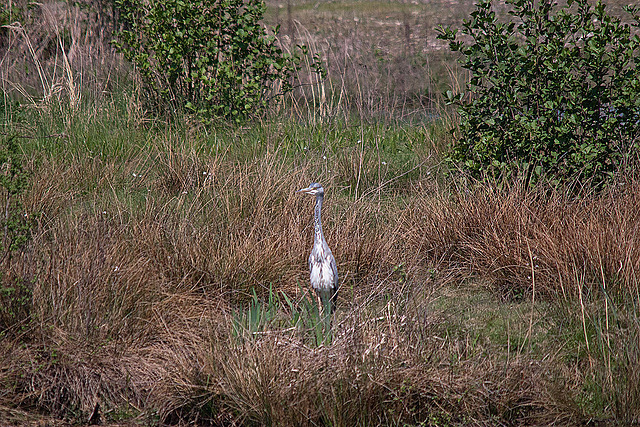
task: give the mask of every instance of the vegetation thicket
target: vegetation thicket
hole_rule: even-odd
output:
[[[2,202],[3,211],[0,220],[0,229],[2,233],[0,244],[0,265],[7,265],[10,261],[12,256],[23,249],[31,235],[30,230],[32,219],[25,215],[23,206],[20,198],[27,189],[28,177],[23,167],[23,162],[19,145],[15,137],[4,137],[0,146],[0,165],[2,165],[2,173],[0,177],[0,193],[3,197]],[[19,324],[28,317],[31,301],[30,287],[23,282],[21,277],[5,277],[0,269],[0,279],[5,283],[0,288],[0,329],[3,330]]]
[[[640,10],[632,6],[625,7],[630,24],[606,12],[606,4],[599,0],[594,6],[586,0],[571,0],[561,7],[551,1],[507,0],[508,19],[495,13],[492,0],[481,0],[464,24],[458,38],[456,29],[443,28],[439,37],[451,41],[450,48],[462,54],[463,67],[471,73],[466,95],[447,92],[448,100],[460,108],[460,142],[454,145],[450,159],[478,177],[520,173],[533,183],[544,177],[553,182],[576,180],[599,185],[636,160],[640,128]]]
[[[2,6],[4,59],[0,59],[0,222],[2,226],[0,290],[0,424],[207,425],[521,425],[634,424],[640,419],[640,282],[640,183],[634,169],[596,188],[580,192],[520,176],[500,181],[473,181],[451,172],[445,160],[454,141],[449,129],[466,126],[435,94],[442,82],[466,79],[435,38],[434,23],[455,23],[462,11],[472,12],[473,5],[434,0],[423,4],[359,2],[269,4],[265,16],[284,30],[274,46],[286,53],[296,42],[308,45],[310,53],[295,69],[296,79],[306,83],[267,108],[260,119],[226,123],[183,112],[161,115],[150,106],[138,65],[133,67],[109,44],[118,13],[115,3],[93,0],[31,4],[18,0],[9,8]],[[308,202],[294,193],[312,181],[324,185],[323,230],[338,264],[341,284],[330,344],[324,339],[320,314],[308,284],[307,260],[313,224]],[[183,22],[168,21],[154,42],[164,43],[175,27],[194,32]],[[324,59],[328,78],[318,83],[310,58]],[[176,79],[179,88],[209,73],[193,72]],[[182,89],[159,85],[159,98]],[[184,56],[172,66],[179,75],[189,60]],[[493,4],[499,23],[512,17]],[[158,2],[155,26],[168,16]],[[167,5],[192,15],[186,2]],[[397,85],[385,93],[378,90],[397,76]]]
[[[185,1],[181,0],[163,1],[152,0],[144,2],[128,0],[115,0],[121,30],[116,32],[117,40],[116,45],[125,58],[133,63],[143,79],[146,98],[156,110],[172,112],[186,110],[205,118],[220,118],[238,121],[259,115],[270,99],[291,91],[294,76],[300,60],[298,51],[293,54],[284,53],[276,42],[277,28],[273,28],[274,34],[269,36],[261,23],[265,8],[263,0],[235,0],[217,1],[207,0]]]

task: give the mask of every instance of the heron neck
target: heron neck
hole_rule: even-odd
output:
[[[316,242],[323,241],[324,239],[322,230],[321,217],[321,210],[323,199],[323,195],[317,195],[316,198],[314,221],[314,229],[315,227],[314,240]]]

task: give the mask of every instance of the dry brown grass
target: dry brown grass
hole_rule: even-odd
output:
[[[86,161],[48,157],[39,163],[32,190],[24,197],[28,213],[41,212],[39,225],[27,252],[13,259],[6,280],[19,276],[32,285],[33,302],[30,314],[5,332],[0,351],[4,406],[41,410],[80,421],[89,419],[96,409],[106,421],[132,418],[142,422],[299,425],[502,424],[576,423],[591,412],[574,403],[588,379],[602,380],[616,396],[615,419],[633,420],[638,410],[634,370],[638,348],[624,343],[625,332],[638,333],[637,322],[626,312],[597,334],[589,331],[587,358],[574,339],[559,336],[540,350],[524,350],[524,344],[508,342],[507,351],[467,326],[457,331],[437,302],[441,291],[467,278],[478,278],[501,295],[529,300],[533,292],[530,262],[533,258],[537,299],[561,300],[585,331],[600,322],[601,300],[594,296],[602,283],[615,295],[636,294],[637,245],[637,182],[582,200],[547,191],[484,187],[449,192],[430,181],[416,181],[400,193],[408,202],[393,202],[386,193],[356,199],[340,195],[337,171],[320,177],[328,189],[324,213],[325,229],[343,279],[332,345],[312,347],[301,330],[291,327],[289,310],[283,303],[277,320],[252,338],[233,334],[234,314],[246,307],[253,289],[266,298],[270,287],[299,301],[307,280],[305,262],[311,238],[311,202],[293,192],[315,179],[315,171],[323,169],[310,157],[292,162],[280,147],[248,162],[202,150],[170,136],[123,160]],[[587,318],[571,304],[589,289]],[[564,361],[564,347],[578,361],[573,372]],[[609,340],[609,351],[598,351],[598,337]],[[536,314],[536,330],[548,328]],[[619,374],[625,383],[610,381]],[[528,323],[528,315],[514,321]],[[532,333],[525,340],[539,340]]]
[[[254,162],[244,164],[199,156],[187,146],[174,141],[161,143],[156,153],[115,165],[110,162],[82,162],[50,159],[42,163],[32,190],[24,200],[29,213],[41,212],[40,227],[27,253],[13,260],[6,281],[19,277],[32,283],[33,300],[30,325],[25,333],[19,321],[8,332],[18,340],[34,340],[34,345],[13,350],[10,339],[3,340],[3,355],[9,366],[3,378],[23,405],[46,408],[60,414],[90,414],[99,399],[104,408],[127,401],[134,408],[145,407],[148,398],[164,415],[173,413],[184,392],[201,386],[193,382],[206,373],[199,372],[213,344],[206,331],[213,324],[224,324],[228,328],[220,333],[223,338],[231,333],[229,315],[233,304],[248,300],[251,288],[264,295],[270,285],[295,297],[306,278],[305,257],[309,246],[311,202],[294,194],[294,190],[310,183],[310,165],[293,166],[276,151]],[[340,258],[344,287],[370,289],[380,275],[387,274],[398,261],[399,251],[383,243],[386,226],[375,203],[352,203],[341,213],[328,199],[325,216],[328,240]],[[141,166],[148,164],[151,157],[157,166],[140,172]],[[183,383],[184,391],[171,389]],[[164,379],[155,384],[152,377]]]
[[[415,239],[409,243],[413,250],[424,253],[426,257],[446,260],[449,265],[462,268],[466,273],[485,278],[506,296],[530,296],[535,283],[537,293],[549,297],[574,297],[581,291],[594,293],[604,286],[608,292],[638,293],[639,246],[638,182],[631,180],[600,193],[582,197],[547,189],[527,190],[517,183],[501,190],[488,185],[457,192],[452,196],[441,193],[436,200],[417,199],[407,213],[407,234]]]
[[[121,77],[128,75],[128,68],[116,54],[110,43],[114,24],[106,15],[107,8],[100,1],[88,0],[71,5],[53,1],[46,1],[34,4],[21,0],[10,1],[2,10],[8,23],[0,33],[0,43],[3,47],[0,59],[0,87],[3,92],[18,95],[27,103],[39,107],[61,98],[68,107],[77,108],[82,97],[89,95],[91,99],[97,102],[104,100],[104,96],[122,82]],[[11,16],[9,16],[9,4],[13,7]]]
[[[422,253],[426,259],[442,260],[442,268],[458,275],[460,280],[469,279],[480,282],[510,304],[514,301],[532,305],[529,326],[521,348],[539,345],[532,330],[552,318],[556,345],[546,345],[552,368],[563,372],[546,378],[563,377],[570,381],[564,398],[553,392],[551,402],[563,406],[567,395],[573,403],[563,408],[581,411],[589,408],[600,416],[623,423],[636,422],[640,413],[635,368],[640,361],[638,357],[640,324],[638,317],[639,282],[637,277],[639,254],[638,180],[629,179],[598,194],[591,193],[580,197],[549,188],[527,189],[518,183],[499,189],[493,186],[481,185],[449,195],[440,193],[435,200],[418,199],[404,212],[408,250]],[[572,358],[581,353],[587,358],[576,357],[573,374],[563,362],[553,359],[561,355],[566,347],[571,348]],[[556,311],[541,314],[537,301],[551,301]],[[547,393],[554,388],[551,384],[545,384]]]
[[[269,1],[265,21],[269,25],[281,25],[279,40],[286,50],[297,44],[305,44],[313,55],[318,55],[327,70],[327,79],[321,82],[304,65],[299,77],[303,85],[290,96],[283,113],[319,121],[337,119],[347,121],[356,117],[362,120],[398,120],[404,122],[422,122],[440,114],[442,109],[440,93],[449,88],[450,78],[464,75],[448,52],[445,43],[436,39],[436,28],[442,24],[460,22],[472,10],[473,2],[465,0],[454,4],[448,0],[405,3],[370,2],[293,2]]]

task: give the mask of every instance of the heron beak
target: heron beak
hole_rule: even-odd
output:
[[[302,188],[304,189],[297,190],[296,193],[303,193],[307,194],[313,190],[310,188]]]

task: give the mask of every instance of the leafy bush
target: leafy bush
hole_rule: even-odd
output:
[[[640,28],[639,8],[625,7],[631,18],[631,26],[607,13],[601,0],[593,7],[585,0],[569,0],[565,6],[557,7],[552,0],[506,0],[511,18],[501,21],[492,8],[492,0],[479,0],[469,20],[465,21],[459,38],[456,29],[441,28],[439,38],[450,41],[450,49],[462,53],[462,66],[471,72],[467,95],[447,92],[448,101],[458,106],[461,117],[459,142],[453,147],[450,159],[477,176],[494,176],[519,171],[527,174],[526,179],[533,183],[544,174],[556,182],[571,179],[589,179],[597,186],[614,174],[636,149],[640,134],[640,37],[632,32],[632,27]]]
[[[12,277],[4,273],[13,254],[23,248],[30,238],[31,224],[25,213],[19,196],[27,189],[28,177],[23,167],[20,155],[20,148],[15,137],[9,136],[0,141],[0,198],[2,205],[2,213],[0,217],[0,229],[2,234],[0,238],[0,334],[13,325],[24,321],[29,317],[32,295],[30,284],[20,277]]]
[[[269,35],[259,22],[265,9],[263,0],[115,0],[123,29],[117,33],[116,47],[134,64],[141,74],[149,100],[156,109],[173,111],[185,108],[207,118],[224,118],[238,121],[262,111],[271,96],[291,90],[291,79],[299,61],[298,56],[284,53],[277,44],[274,35]]]
[[[19,197],[26,189],[28,182],[27,174],[24,170],[20,153],[20,149],[15,137],[11,136],[0,142],[0,194],[2,198],[2,215],[0,219],[0,224],[2,231],[2,237],[0,241],[0,264],[6,260],[12,253],[20,249],[29,239],[30,225],[26,217]]]

